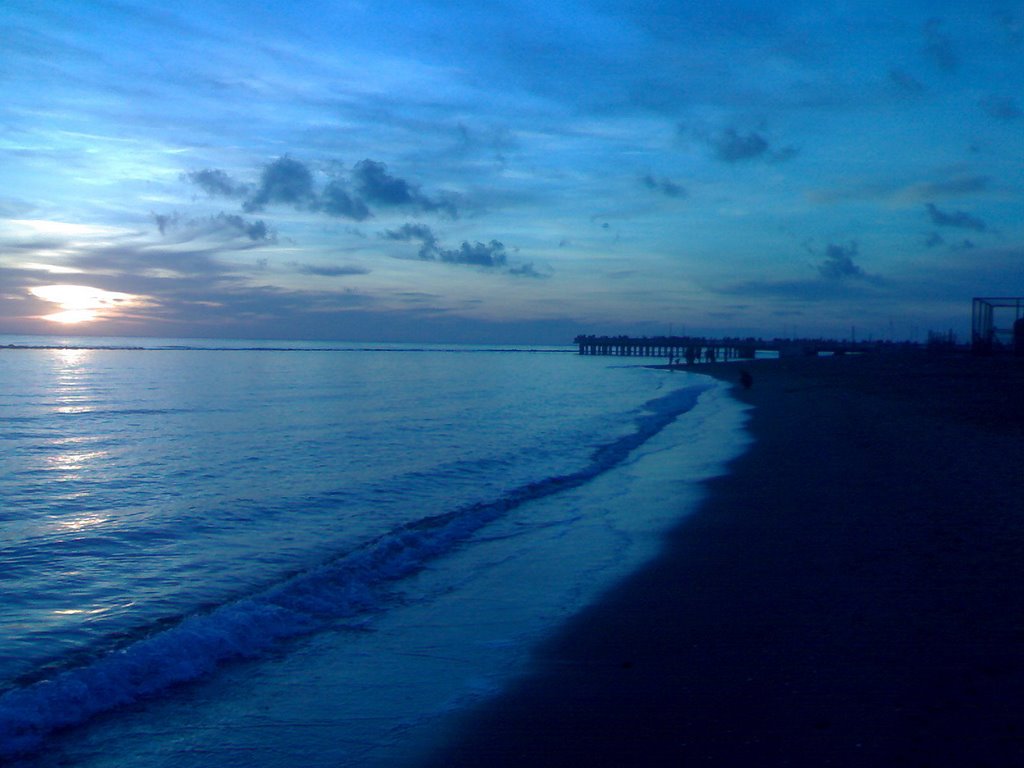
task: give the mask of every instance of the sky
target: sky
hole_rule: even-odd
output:
[[[2,0],[0,21],[0,333],[431,342],[570,343],[577,333],[814,336],[923,340],[931,330],[969,336],[972,296],[1024,296],[1024,9],[1017,3],[980,0],[911,2],[774,2],[763,0],[517,0],[513,2],[265,0],[261,3]]]

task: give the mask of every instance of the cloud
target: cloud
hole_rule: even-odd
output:
[[[926,89],[924,85],[917,79],[908,73],[902,70],[891,70],[889,73],[890,82],[900,91],[908,95],[918,95],[924,93]]]
[[[856,241],[846,246],[831,243],[826,247],[824,258],[813,265],[818,277],[783,280],[754,280],[717,287],[712,289],[719,293],[749,298],[764,297],[789,301],[823,302],[846,297],[856,294],[864,298],[877,295],[879,290],[886,285],[881,276],[867,272],[855,262],[859,250]],[[814,255],[821,256],[809,243],[806,248]]]
[[[329,266],[298,263],[293,262],[290,265],[295,271],[301,274],[329,277],[354,276],[370,274],[370,270],[362,267],[352,265],[340,266]]]
[[[411,205],[416,201],[412,187],[406,181],[388,174],[385,164],[366,159],[356,165],[353,173],[360,192],[365,198],[375,202],[387,205]]]
[[[939,19],[933,18],[927,22],[924,29],[925,43],[924,49],[927,56],[941,69],[948,72],[954,72],[959,67],[959,60],[954,48],[952,41],[942,30],[943,22]]]
[[[418,254],[420,259],[428,261],[439,261],[456,264],[474,265],[491,268],[507,266],[507,257],[504,245],[494,239],[486,244],[479,242],[471,243],[464,241],[459,249],[448,249],[442,248],[432,230],[427,225],[407,224],[396,230],[385,231],[382,235],[385,239],[401,241],[419,241],[421,245]]]
[[[989,96],[981,101],[981,106],[984,111],[992,117],[1000,120],[1011,121],[1018,119],[1024,114],[1014,99],[1006,97]]]
[[[212,196],[241,197],[248,195],[251,189],[248,185],[235,183],[224,170],[210,169],[189,172],[183,175],[187,180],[195,184]]]
[[[549,278],[551,274],[550,270],[543,272],[536,269],[531,261],[518,266],[509,268],[507,273],[517,276],[544,279]]]
[[[852,241],[848,247],[833,244],[829,244],[826,249],[826,258],[817,265],[818,274],[827,280],[845,280],[849,279],[864,280],[871,282],[879,282],[880,278],[874,275],[870,275],[854,262],[854,257],[858,255],[858,245]]]
[[[251,240],[256,241],[271,240],[272,236],[263,220],[249,221],[244,220],[241,216],[221,213],[216,217],[215,221],[222,221],[227,228],[233,229],[248,236]]]
[[[425,225],[407,223],[395,230],[389,230],[380,234],[383,239],[406,242],[413,241],[419,241],[421,245],[419,252],[419,258],[423,260],[433,260],[438,246],[436,237],[431,229]]]
[[[938,226],[942,226],[969,229],[977,231],[986,231],[987,227],[984,221],[972,215],[962,211],[946,212],[940,210],[933,203],[926,203],[926,209],[932,222]]]
[[[353,175],[357,191],[367,201],[386,206],[403,206],[412,207],[425,212],[443,212],[453,219],[458,217],[457,208],[452,201],[439,198],[433,199],[421,193],[418,188],[399,178],[388,173],[385,163],[365,159],[356,164]]]
[[[984,191],[990,186],[991,180],[989,176],[975,175],[957,176],[945,180],[926,183],[913,187],[912,191],[922,196],[932,197],[937,196],[956,196]]]
[[[358,221],[362,221],[373,216],[365,202],[361,198],[351,196],[339,180],[331,180],[324,189],[316,207],[331,216],[348,218]]]
[[[168,236],[172,233],[176,233],[178,242],[185,242],[205,237],[217,236],[226,237],[244,236],[254,242],[272,242],[277,238],[262,220],[246,220],[242,216],[222,212],[214,216],[182,220],[177,212],[170,214],[151,214],[161,235]]]
[[[507,263],[507,257],[504,244],[496,240],[492,240],[487,243],[475,242],[471,244],[464,240],[459,249],[437,249],[437,255],[441,260],[449,263],[473,265],[491,268],[496,267],[504,267]]]
[[[315,201],[312,174],[307,165],[286,156],[278,159],[267,165],[262,172],[259,185],[255,192],[243,205],[243,209],[248,213],[262,211],[269,203],[280,203],[292,205],[297,208],[309,205]]]
[[[645,174],[640,180],[645,187],[669,197],[678,198],[686,197],[687,193],[684,188],[667,178],[663,177],[659,179],[650,174]]]
[[[769,143],[760,133],[752,132],[744,135],[731,128],[711,140],[711,146],[717,159],[727,162],[734,162],[757,158],[767,153],[769,149]]]
[[[453,199],[442,196],[432,197],[423,193],[419,187],[389,173],[385,164],[369,159],[361,160],[351,171],[351,186],[341,177],[332,178],[318,193],[314,184],[314,173],[307,164],[284,155],[265,166],[256,186],[238,183],[222,170],[206,169],[183,174],[184,178],[213,196],[245,197],[241,210],[247,213],[261,212],[269,205],[282,204],[303,210],[318,211],[333,217],[362,221],[374,216],[369,204],[387,207],[404,207],[427,213],[439,213],[453,219],[458,218],[459,211]]]
[[[689,129],[685,126],[680,126],[679,131],[684,134],[689,134],[706,145],[714,157],[722,162],[735,163],[761,159],[775,161],[785,161],[795,156],[799,151],[793,147],[773,148],[769,141],[761,131],[755,130],[745,133],[734,127],[719,131],[709,131],[705,129]]]
[[[425,225],[408,223],[397,229],[384,231],[380,235],[383,239],[406,242],[418,241],[420,245],[417,255],[420,260],[480,267],[499,270],[511,275],[526,277],[547,277],[530,263],[510,266],[506,249],[503,243],[492,239],[488,243],[464,241],[458,249],[443,248],[431,228]]]

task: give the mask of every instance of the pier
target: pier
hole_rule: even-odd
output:
[[[714,339],[674,336],[669,337],[579,336],[575,339],[580,355],[622,356],[677,359],[691,363],[738,359],[751,359],[762,346],[753,340],[727,339]]]
[[[681,336],[640,337],[581,335],[574,339],[580,355],[615,356],[661,358],[690,363],[752,359],[762,352],[784,357],[832,355],[840,355],[852,352],[862,352],[893,344],[885,342],[860,342],[829,339],[800,339],[716,338]]]

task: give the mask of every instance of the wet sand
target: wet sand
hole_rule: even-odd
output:
[[[429,764],[443,766],[999,766],[1024,765],[1024,361],[903,353],[840,358],[781,360],[699,366],[699,371],[737,382],[741,367],[753,374],[753,386],[735,394],[754,405],[750,427],[757,441],[722,477],[709,481],[707,501],[669,536],[663,556],[604,596],[536,652],[533,673],[501,697],[463,718]]]

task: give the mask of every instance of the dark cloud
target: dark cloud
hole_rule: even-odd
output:
[[[370,218],[372,214],[364,201],[351,195],[340,181],[332,180],[323,190],[317,207],[329,215],[337,217],[342,217],[360,221]]]
[[[410,205],[414,203],[415,199],[412,187],[405,181],[387,173],[386,164],[366,159],[357,164],[353,172],[358,189],[363,196],[370,201],[388,205]]]
[[[189,172],[184,175],[187,180],[200,187],[211,196],[242,197],[249,194],[250,189],[249,185],[235,183],[224,170],[210,169]]]
[[[370,270],[362,267],[349,265],[345,266],[331,266],[315,265],[299,263],[292,263],[290,266],[298,273],[303,274],[330,277],[353,276],[370,274]]]
[[[389,173],[384,163],[366,159],[356,164],[351,173],[352,191],[344,178],[340,178],[340,164],[334,162],[333,167],[338,176],[330,180],[318,194],[314,184],[314,175],[309,165],[284,155],[265,166],[256,187],[237,183],[222,170],[208,169],[186,173],[184,177],[211,195],[245,197],[242,208],[246,213],[260,212],[272,204],[290,205],[295,208],[316,211],[335,217],[363,221],[374,216],[369,204],[390,207],[404,207],[427,213],[439,213],[454,219],[458,217],[458,208],[452,199],[442,196],[432,197],[423,193],[419,187]]]
[[[974,193],[982,191],[990,187],[991,178],[987,176],[976,175],[972,176],[959,176],[941,181],[931,182],[920,186],[918,190],[923,196],[955,196]]]
[[[910,95],[918,95],[925,92],[925,86],[918,80],[908,73],[902,70],[891,70],[889,73],[890,82],[899,90],[904,93]]]
[[[955,71],[959,65],[959,60],[954,48],[952,41],[943,31],[943,21],[933,18],[927,22],[924,29],[925,43],[925,54],[941,69],[948,72]]]
[[[769,151],[769,145],[766,139],[760,134],[756,132],[741,134],[736,130],[731,128],[711,140],[711,146],[717,158],[726,162],[734,162],[761,157]]]
[[[457,219],[458,210],[452,201],[439,198],[433,199],[421,193],[418,187],[412,185],[402,179],[388,173],[385,163],[365,159],[357,163],[352,172],[357,191],[367,201],[386,206],[401,206],[412,207],[425,212],[440,212]]]
[[[235,230],[245,235],[254,241],[272,240],[273,238],[266,225],[262,220],[248,221],[237,215],[220,213],[216,219],[218,221],[222,221],[227,227]]]
[[[487,243],[464,241],[458,249],[443,248],[431,228],[425,225],[408,223],[397,229],[385,231],[379,236],[388,240],[408,242],[419,242],[418,258],[425,261],[437,261],[451,264],[475,266],[503,270],[508,274],[527,277],[545,277],[546,275],[538,271],[531,263],[509,266],[506,248],[500,241],[492,240]]]
[[[474,265],[491,268],[498,267],[503,267],[507,265],[507,257],[504,244],[496,240],[492,240],[487,243],[475,242],[471,244],[465,240],[458,249],[437,249],[436,254],[439,259],[448,263]]]
[[[307,165],[286,156],[276,160],[265,167],[261,175],[260,183],[254,194],[242,206],[247,213],[262,211],[266,205],[272,203],[280,203],[301,207],[311,204],[315,201],[312,174]]]
[[[396,230],[389,230],[382,233],[381,237],[388,240],[407,242],[412,241],[419,241],[421,245],[418,255],[421,260],[434,260],[438,247],[436,237],[431,229],[426,225],[406,223]]]
[[[933,248],[944,244],[945,242],[944,238],[937,232],[932,232],[926,240],[925,243],[926,247]]]
[[[650,190],[655,191],[670,197],[679,198],[684,197],[688,194],[683,187],[665,177],[657,178],[650,174],[645,174],[640,180],[643,185]]]
[[[419,241],[421,245],[417,256],[422,260],[491,267],[503,267],[508,263],[504,245],[494,239],[487,244],[478,242],[471,244],[465,240],[459,249],[446,249],[441,247],[433,231],[427,225],[407,224],[396,230],[385,231],[382,235],[385,239],[401,241]]]
[[[151,214],[161,235],[166,236],[175,233],[179,242],[185,242],[204,237],[217,236],[233,237],[243,235],[253,242],[273,242],[275,237],[263,220],[247,220],[238,215],[221,212],[215,216],[183,220],[177,212],[170,214]]]
[[[982,100],[981,105],[982,109],[988,114],[996,119],[1008,121],[1019,119],[1024,114],[1014,98],[992,96]]]
[[[826,258],[816,266],[820,275],[827,280],[845,280],[849,279],[873,281],[880,280],[877,276],[870,275],[854,262],[854,257],[858,256],[858,245],[853,241],[846,247],[834,244],[829,244],[826,249]]]
[[[939,210],[933,203],[926,203],[926,209],[931,220],[935,225],[950,227],[969,229],[977,231],[985,231],[987,227],[984,221],[972,215],[962,211],[947,212]]]
[[[541,272],[537,270],[532,263],[526,263],[520,266],[509,268],[508,272],[509,274],[523,277],[540,278],[546,278],[550,277],[550,273]]]
[[[723,162],[734,163],[757,160],[785,161],[797,155],[797,150],[793,147],[774,148],[761,130],[743,132],[734,127],[719,131],[709,131],[702,129],[690,129],[685,126],[679,126],[680,134],[689,135],[706,144],[715,158]]]
[[[177,213],[169,214],[154,214],[152,215],[155,222],[161,235],[165,235],[169,229],[177,225],[179,221],[179,216]]]

